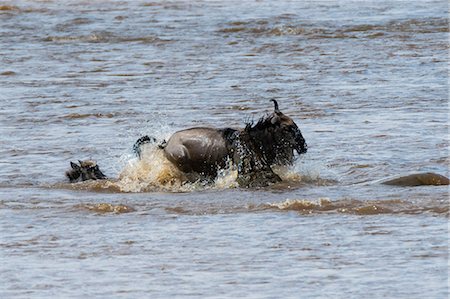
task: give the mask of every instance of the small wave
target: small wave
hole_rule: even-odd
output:
[[[108,203],[100,203],[96,204],[83,204],[77,205],[73,208],[78,209],[80,209],[92,211],[98,213],[113,213],[118,214],[134,212],[135,210],[133,207],[121,204],[115,205]]]
[[[272,203],[267,203],[266,208],[290,211],[296,211],[302,214],[335,213],[362,215],[395,214],[418,214],[429,213],[449,216],[449,206],[446,202],[436,205],[436,203],[428,205],[420,206],[404,200],[367,200],[345,199],[334,201],[332,201],[327,198],[322,198],[317,201],[315,201],[304,199],[288,199],[282,202]]]
[[[299,35],[312,38],[355,38],[354,35],[347,34],[339,30],[331,28],[324,28],[312,27],[309,25],[295,25],[291,24],[269,25],[263,25],[255,26],[250,23],[249,24],[237,26],[227,27],[218,30],[219,33],[226,34],[246,34],[256,36],[280,36]]]
[[[347,26],[338,30],[345,33],[366,32],[380,36],[384,35],[384,33],[404,32],[425,33],[449,32],[449,26],[448,19],[440,18],[429,18],[427,19],[412,19],[401,21],[392,21],[386,24],[377,24],[379,25],[369,24],[355,25]]]
[[[119,36],[109,32],[93,32],[89,35],[73,36],[49,36],[43,39],[43,41],[50,42],[64,43],[77,42],[100,43],[119,43],[136,42],[154,44],[160,44],[170,42],[169,40],[165,40],[161,39],[156,36]]]
[[[8,13],[12,12],[25,13],[36,13],[34,12],[40,13],[44,13],[48,12],[48,10],[44,8],[39,8],[21,7],[13,5],[0,5],[0,13]]]
[[[320,26],[316,26],[316,24],[304,23],[289,23],[281,22],[276,18],[272,20],[274,24],[269,24],[269,22],[253,21],[236,21],[225,24],[223,28],[219,29],[218,33],[230,35],[244,35],[242,34],[257,36],[304,36],[310,38],[335,38],[339,39],[358,38],[374,38],[383,37],[388,33],[396,33],[400,32],[413,33],[426,33],[449,32],[449,26],[448,19],[442,18],[412,19],[381,24],[370,24],[346,25],[337,27],[327,24]]]
[[[315,157],[314,154],[310,154],[308,153],[296,162],[292,168],[289,173],[294,176],[300,176],[301,181],[306,184],[309,184],[321,186],[328,186],[335,185],[339,182],[339,178],[337,174],[328,166],[322,161],[320,157]],[[288,180],[291,178],[289,176],[285,178]]]
[[[5,72],[1,72],[0,75],[3,76],[13,76],[17,74],[13,71],[3,71]]]
[[[387,31],[409,32],[420,33],[430,33],[445,32],[449,32],[449,20],[446,18],[426,18],[424,19],[411,19],[399,22],[395,22],[395,21],[388,23],[385,27]]]
[[[17,11],[20,9],[16,6],[10,5],[0,5],[0,11]]]
[[[107,114],[101,113],[90,113],[84,114],[74,113],[70,113],[72,114],[68,114],[61,117],[63,119],[81,119],[93,117],[96,118],[113,118],[115,114],[111,113],[105,113]]]
[[[338,30],[334,30],[330,28],[312,28],[300,26],[292,25],[281,25],[267,31],[267,35],[283,36],[288,35],[302,35],[307,36],[311,38],[343,38],[341,39],[350,38],[356,38],[356,36],[347,34]]]

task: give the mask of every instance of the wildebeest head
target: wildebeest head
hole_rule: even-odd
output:
[[[300,130],[294,121],[289,117],[283,114],[279,109],[278,104],[276,100],[272,99],[271,101],[273,101],[275,106],[274,111],[271,117],[271,123],[278,128],[277,132],[279,135],[281,143],[292,146],[296,150],[298,154],[302,154],[307,152],[307,145],[304,139]]]
[[[253,133],[255,136],[254,140],[257,142],[264,153],[269,163],[288,164],[292,163],[293,159],[293,149],[299,154],[307,153],[307,145],[300,130],[295,122],[288,116],[287,116],[280,111],[276,100],[272,99],[271,101],[274,102],[274,112],[268,116],[259,120],[257,124],[253,126],[250,124],[247,125],[246,130]]]
[[[106,177],[101,171],[95,161],[86,160],[84,161],[79,161],[78,160],[79,164],[73,163],[75,162],[70,162],[71,168],[70,170],[66,172],[66,177],[69,177],[70,182],[74,182],[90,180],[105,179]]]

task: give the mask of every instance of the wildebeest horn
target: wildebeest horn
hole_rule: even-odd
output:
[[[269,100],[273,102],[274,102],[274,110],[276,113],[280,112],[278,104],[276,100],[274,99]]]

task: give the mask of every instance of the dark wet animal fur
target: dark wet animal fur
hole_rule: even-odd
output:
[[[99,168],[99,167],[94,161],[87,160],[83,161],[78,161],[79,164],[70,161],[71,169],[64,173],[71,183],[84,181],[91,180],[106,179],[106,177]]]
[[[229,128],[219,129],[204,127],[197,127],[179,131],[173,134],[168,141],[164,141],[159,147],[163,149],[165,156],[182,171],[186,173],[198,173],[204,176],[214,178],[217,174],[218,169],[226,166],[227,161],[231,160],[238,170],[238,182],[241,187],[253,187],[266,186],[281,181],[280,177],[272,171],[271,165],[291,165],[294,160],[294,149],[299,155],[307,152],[307,145],[300,130],[293,120],[281,112],[276,101],[272,100],[275,106],[274,112],[255,123],[249,123],[242,129],[235,129]],[[134,150],[140,157],[142,144],[155,142],[153,137],[143,136],[135,143]]]
[[[392,179],[387,180],[382,182],[382,184],[397,186],[419,186],[432,185],[436,186],[445,185],[450,185],[450,180],[446,177],[439,174],[433,173],[427,172],[429,173],[417,173],[399,177]]]

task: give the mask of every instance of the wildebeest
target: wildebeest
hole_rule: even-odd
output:
[[[237,181],[241,187],[255,187],[264,186],[281,181],[280,177],[272,171],[271,165],[291,165],[294,160],[294,149],[299,154],[307,153],[307,145],[300,130],[293,120],[280,111],[277,101],[272,99],[275,107],[273,113],[260,119],[255,123],[249,123],[241,129],[224,128],[220,129],[205,127],[195,127],[176,132],[170,138],[159,145],[167,159],[173,163],[181,171],[187,173],[196,173],[209,178],[216,176],[218,169],[225,167],[228,160],[237,167],[238,173]],[[146,143],[153,143],[155,139],[144,135],[135,142],[134,148],[138,155],[141,156],[141,146]]]
[[[281,181],[280,177],[272,170],[271,166],[278,165],[291,165],[294,160],[294,149],[299,155],[307,152],[307,145],[300,130],[293,120],[280,111],[277,101],[273,99],[274,107],[273,113],[261,118],[255,123],[247,123],[245,127],[240,129],[226,128],[219,129],[207,127],[195,127],[176,132],[167,140],[159,144],[159,149],[163,151],[165,157],[181,171],[187,174],[194,173],[208,179],[215,178],[219,169],[225,168],[230,160],[237,169],[238,174],[237,181],[241,187],[256,187],[265,186]],[[101,179],[107,178],[100,170],[97,164],[92,161],[79,161],[79,165],[71,162],[71,170],[67,171],[66,175],[71,182]],[[157,142],[155,138],[147,136],[143,136],[136,141],[133,148],[140,158],[143,153],[141,148],[144,144]]]
[[[84,161],[77,161],[80,163],[78,164],[70,161],[71,169],[66,172],[66,176],[70,181],[71,183],[89,180],[106,179],[106,177],[99,168],[99,167],[95,161],[86,160]]]

